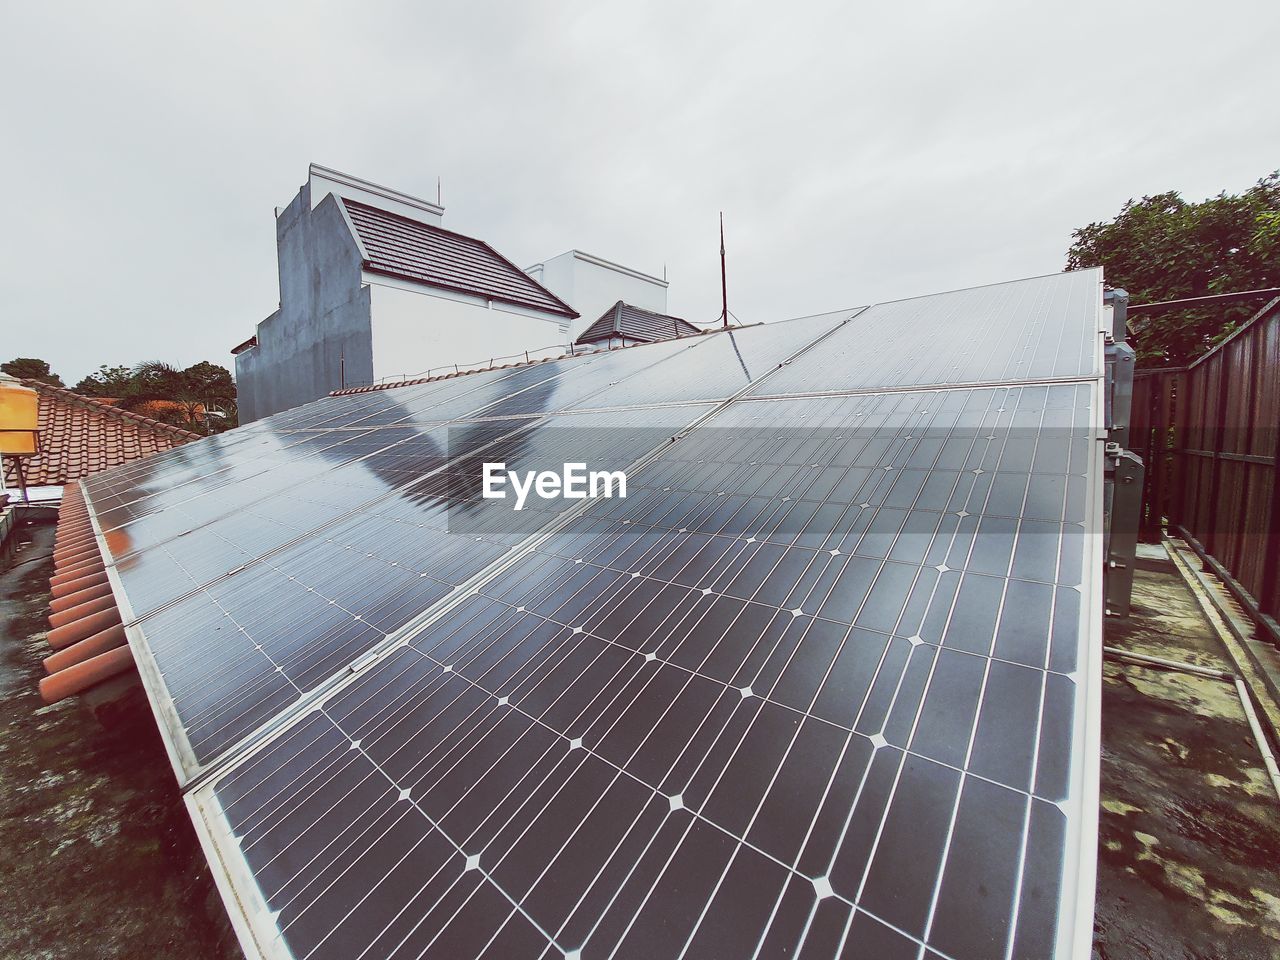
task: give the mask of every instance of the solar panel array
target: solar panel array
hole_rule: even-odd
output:
[[[330,398],[91,480],[87,490],[127,606],[130,637],[195,820],[247,951],[268,957],[851,957],[950,960],[1068,957],[1088,948],[1097,672],[1101,275],[1083,271],[392,390]],[[519,513],[478,500],[481,461],[531,468],[576,461],[629,472],[626,499],[542,501]]]

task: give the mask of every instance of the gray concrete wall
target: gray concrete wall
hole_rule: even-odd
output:
[[[311,210],[310,187],[306,185],[277,219],[277,236],[280,295],[280,309],[257,326],[258,346],[236,357],[239,415],[243,424],[317,399],[340,387],[344,381],[348,384],[372,381],[373,372],[369,289],[362,284],[360,254],[335,198],[331,194]]]

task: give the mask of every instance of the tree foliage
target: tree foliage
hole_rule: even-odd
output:
[[[1133,303],[1157,302],[1280,286],[1280,174],[1277,170],[1240,195],[1221,194],[1198,203],[1187,202],[1175,191],[1128,201],[1114,219],[1074,230],[1066,270],[1102,265],[1107,285],[1127,289]],[[1259,302],[1204,307],[1152,316],[1138,337],[1139,358],[1149,364],[1179,365],[1191,361],[1227,335],[1263,305]]]
[[[101,366],[97,372],[81,380],[76,387],[77,391],[88,396],[115,399],[122,408],[142,412],[153,418],[191,429],[217,432],[236,425],[236,391],[232,376],[226,368],[204,361],[183,369],[157,361],[149,361],[132,368],[121,366]]]
[[[96,372],[80,380],[73,389],[82,395],[117,402],[120,407],[141,412],[153,418],[198,431],[218,432],[237,425],[236,390],[231,373],[223,366],[203,361],[183,369],[153,360],[133,367],[101,365]],[[60,377],[52,372],[47,361],[34,358],[17,358],[0,364],[0,370],[14,377],[38,380],[57,386],[65,386]]]
[[[60,387],[64,386],[62,379],[58,375],[51,372],[50,364],[46,361],[35,358],[16,358],[0,364],[0,370],[11,376],[22,379],[32,379]]]
[[[78,382],[74,388],[77,392],[87,396],[103,398],[120,398],[129,392],[132,379],[132,369],[125,366],[113,366],[101,365],[95,373],[87,376]]]

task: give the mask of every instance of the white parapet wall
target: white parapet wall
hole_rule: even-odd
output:
[[[516,306],[419,287],[370,276],[373,371],[375,383],[443,372],[452,363],[462,370],[486,366],[490,359],[509,358],[526,350],[541,356],[567,349],[567,318],[538,313]]]
[[[604,310],[620,300],[635,306],[660,313],[667,312],[667,281],[579,250],[572,250],[531,266],[524,271],[574,308],[581,315],[570,327],[570,336],[575,337],[599,317]]]

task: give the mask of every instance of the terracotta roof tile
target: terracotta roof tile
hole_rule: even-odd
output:
[[[40,454],[24,459],[23,468],[27,485],[65,485],[97,471],[108,469],[199,438],[197,434],[71,391],[34,380],[23,380],[24,384],[39,392]],[[5,484],[17,485],[17,472],[11,458],[5,458]]]
[[[41,697],[49,704],[80,693],[136,669],[97,541],[79,483],[68,485],[64,490],[54,550],[48,642],[54,652],[43,660],[48,674],[39,684]]]

